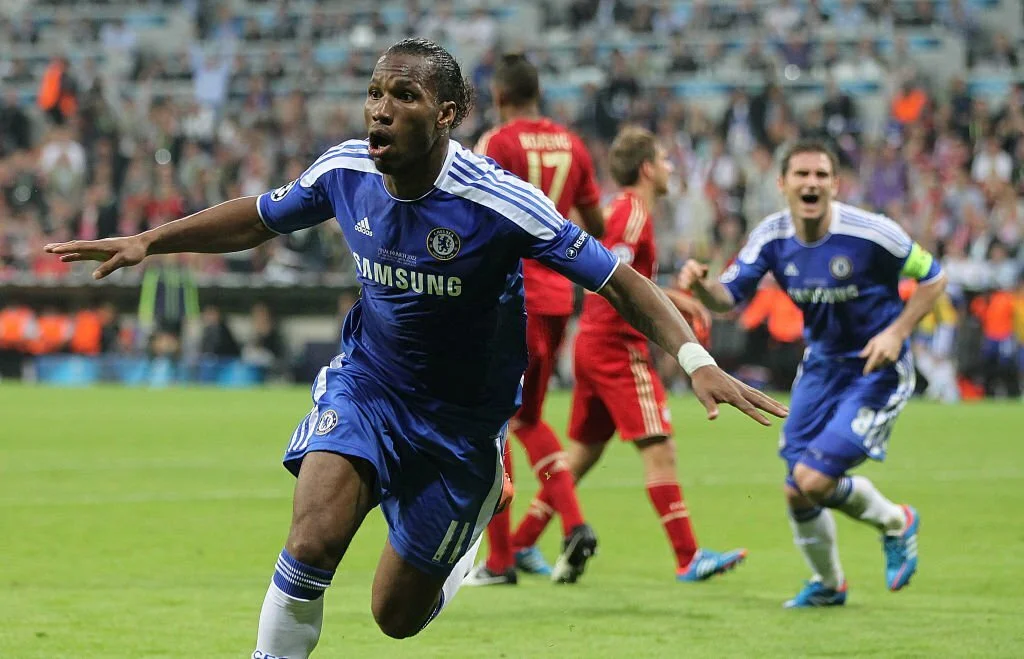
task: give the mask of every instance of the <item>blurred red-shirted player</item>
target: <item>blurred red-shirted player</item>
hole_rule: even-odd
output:
[[[664,528],[677,561],[677,580],[700,581],[728,570],[746,558],[746,549],[721,553],[698,548],[676,472],[675,449],[665,391],[651,361],[647,339],[635,330],[601,296],[586,296],[574,353],[576,383],[574,388],[569,434],[572,441],[568,454],[568,463],[577,481],[597,462],[614,433],[637,447],[644,466],[647,492]],[[665,194],[672,167],[653,134],[643,128],[627,127],[620,132],[608,153],[612,177],[624,188],[608,209],[603,243],[640,273],[654,279],[657,259],[651,210],[657,198]],[[696,300],[675,289],[664,290],[683,314],[709,322],[708,311]]]
[[[563,450],[555,433],[542,419],[542,406],[568,319],[573,311],[573,286],[567,279],[535,261],[524,258],[523,269],[526,297],[529,362],[524,378],[522,406],[509,427],[524,446],[549,506],[561,517],[564,535],[563,552],[552,571],[536,548],[518,546],[510,533],[510,510],[495,515],[488,528],[489,557],[468,576],[467,583],[475,585],[509,584],[516,583],[516,567],[527,572],[551,575],[554,581],[575,582],[598,543],[591,528],[584,522]],[[482,136],[475,150],[495,160],[499,165],[542,190],[565,218],[576,212],[584,229],[600,238],[603,220],[593,163],[581,139],[566,128],[539,115],[540,90],[537,71],[522,55],[512,54],[501,57],[492,78],[492,91],[502,124]],[[507,469],[511,475],[510,460],[506,452]]]

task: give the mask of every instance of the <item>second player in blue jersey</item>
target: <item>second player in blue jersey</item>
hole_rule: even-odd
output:
[[[890,219],[833,200],[836,190],[836,158],[825,145],[812,141],[793,144],[782,159],[779,184],[788,201],[788,209],[764,219],[752,232],[735,262],[716,281],[707,279],[707,267],[690,260],[680,274],[680,285],[695,290],[709,307],[724,311],[751,298],[763,276],[771,273],[803,313],[807,348],[792,392],[791,413],[783,428],[779,454],[787,464],[786,495],[796,541],[815,575],[787,607],[838,605],[846,602],[847,590],[835,543],[835,524],[829,509],[837,509],[880,530],[882,534],[886,565],[886,584],[892,591],[903,588],[917,569],[917,510],[888,501],[866,477],[847,473],[866,459],[883,460],[892,426],[914,390],[914,369],[907,339],[921,318],[932,309],[946,282],[937,262]],[[898,291],[900,277],[914,277],[922,283],[904,306]]]

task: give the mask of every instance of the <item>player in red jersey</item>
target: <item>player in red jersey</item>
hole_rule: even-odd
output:
[[[681,581],[702,581],[734,567],[747,556],[744,548],[722,553],[698,548],[676,472],[675,449],[665,391],[651,363],[647,339],[631,327],[605,300],[589,294],[585,299],[574,354],[576,382],[574,389],[569,435],[573,440],[568,453],[568,463],[577,481],[595,465],[616,430],[624,441],[631,442],[637,447],[644,466],[647,492],[666,532],[677,561],[677,579]],[[603,243],[640,273],[654,279],[657,259],[651,211],[657,198],[665,194],[672,167],[653,134],[643,128],[627,127],[620,132],[610,149],[609,158],[612,176],[623,189],[608,209]],[[683,314],[707,319],[707,311],[697,300],[677,290],[663,290]]]
[[[551,575],[556,582],[575,582],[598,544],[591,528],[585,524],[576,495],[574,483],[557,436],[542,418],[542,407],[567,322],[573,311],[573,286],[567,279],[535,261],[524,258],[523,269],[526,297],[529,362],[524,378],[522,407],[509,425],[524,447],[550,507],[561,516],[564,537],[563,552],[552,571],[532,544],[518,547],[510,532],[510,510],[494,516],[487,529],[489,550],[488,559],[471,573],[466,582],[477,585],[516,584],[516,567],[528,572]],[[512,54],[501,57],[492,79],[492,91],[502,124],[482,136],[475,150],[495,160],[502,167],[542,190],[565,218],[577,215],[583,228],[599,239],[604,225],[593,163],[581,139],[559,124],[539,115],[540,90],[537,71],[522,55]]]

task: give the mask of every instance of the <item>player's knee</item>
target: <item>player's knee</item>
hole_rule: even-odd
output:
[[[332,538],[309,529],[297,528],[292,528],[285,546],[290,555],[302,563],[323,569],[334,570],[344,554],[345,546],[342,538]]]
[[[793,472],[793,479],[799,491],[803,496],[817,504],[827,500],[835,490],[836,479],[803,464],[797,464]]]
[[[418,615],[410,615],[410,610],[393,599],[375,600],[372,606],[372,612],[376,623],[381,631],[387,636],[394,639],[403,639],[412,637],[419,633],[424,625],[427,615],[421,612],[414,612]]]
[[[674,478],[676,473],[676,450],[674,441],[670,437],[661,436],[637,440],[635,444],[640,452],[643,463],[648,476],[667,474]]]

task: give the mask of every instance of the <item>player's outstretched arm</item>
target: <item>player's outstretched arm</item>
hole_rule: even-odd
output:
[[[628,266],[620,265],[600,292],[630,324],[668,352],[677,356],[681,365],[691,378],[694,392],[707,410],[709,419],[717,419],[719,402],[732,405],[763,425],[770,425],[770,420],[758,410],[783,418],[788,412],[786,407],[762,393],[744,384],[722,371],[698,342],[692,330],[675,306],[660,288]]]
[[[685,263],[678,276],[678,286],[685,290],[692,290],[706,307],[717,312],[722,312],[730,310],[736,305],[732,295],[720,281],[708,278],[708,266],[691,259]]]
[[[59,255],[63,262],[88,261],[102,261],[93,274],[94,279],[100,279],[120,268],[138,264],[148,255],[184,252],[217,253],[240,251],[254,247],[277,235],[264,225],[257,209],[257,197],[244,197],[229,201],[136,235],[89,241],[75,241],[45,245],[44,251]]]

